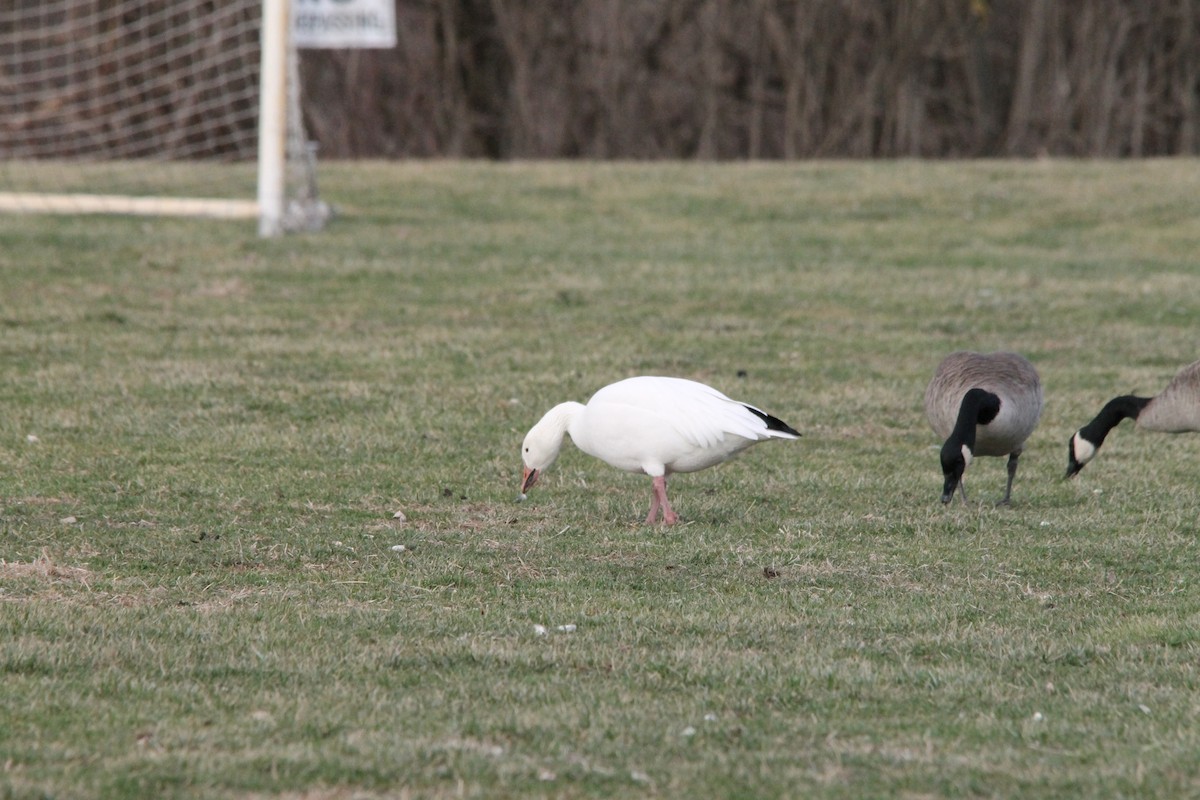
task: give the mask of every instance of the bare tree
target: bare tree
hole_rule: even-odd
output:
[[[813,157],[1130,156],[1200,153],[1200,0],[748,0],[397,0],[398,46],[388,51],[305,51],[301,61],[307,126],[326,157],[795,159]],[[165,102],[143,113],[140,124],[172,129],[191,106]],[[27,113],[2,121],[0,135],[40,121]],[[75,145],[64,136],[61,155]]]

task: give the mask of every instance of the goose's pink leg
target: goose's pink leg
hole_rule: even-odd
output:
[[[678,516],[671,507],[667,497],[665,476],[655,476],[653,480],[653,486],[652,501],[649,513],[646,519],[646,524],[653,524],[661,507],[663,522],[668,525],[674,525],[678,520]]]
[[[646,525],[654,524],[659,511],[660,502],[657,490],[655,489],[652,494],[652,500],[649,511],[645,521]]]

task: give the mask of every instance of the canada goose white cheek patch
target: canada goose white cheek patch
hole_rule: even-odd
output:
[[[962,454],[964,462],[964,468],[970,465],[973,459],[973,455],[972,452],[968,446],[964,444],[962,447]]]
[[[1096,452],[1096,447],[1090,442],[1082,437],[1080,434],[1076,433],[1073,437],[1072,442],[1072,450],[1076,461],[1080,464],[1085,464],[1093,458]]]

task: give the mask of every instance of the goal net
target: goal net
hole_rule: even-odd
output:
[[[286,230],[319,228],[329,213],[316,192],[314,153],[303,132],[295,49],[288,45],[288,0],[5,0],[0,3],[0,210],[25,212],[171,214],[257,219],[265,236]]]

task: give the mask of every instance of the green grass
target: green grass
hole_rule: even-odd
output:
[[[0,798],[741,797],[1161,797],[1199,794],[1200,634],[1198,440],[1118,429],[1077,481],[1064,482],[1067,437],[1115,393],[1154,393],[1196,356],[1200,313],[1200,162],[1109,163],[519,164],[327,164],[321,186],[342,212],[325,233],[260,242],[250,224],[109,218],[0,217]],[[524,504],[516,504],[520,438],[550,405],[642,372],[694,377],[773,412],[804,432],[801,441],[764,443],[726,466],[672,480],[672,500],[685,525],[644,528],[650,480],[620,473],[569,447]],[[1017,349],[1039,366],[1048,394],[1044,417],[1023,458],[1012,507],[941,505],[937,445],[920,411],[924,384],[948,351]],[[980,458],[966,475],[975,501],[1003,493],[1004,461]]]

